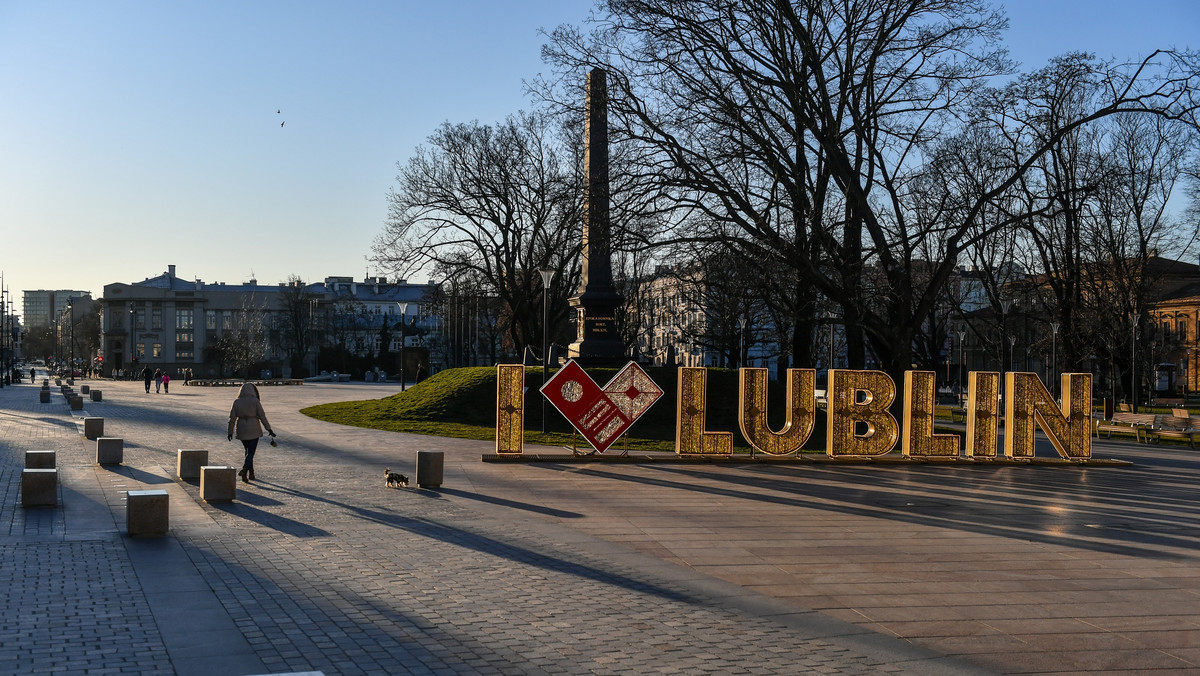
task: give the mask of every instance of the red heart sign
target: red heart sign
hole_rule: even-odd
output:
[[[648,375],[632,361],[625,366],[604,388],[600,388],[576,361],[571,360],[541,388],[541,392],[601,454],[624,433],[663,393]]]

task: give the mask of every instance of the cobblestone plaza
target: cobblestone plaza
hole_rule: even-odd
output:
[[[240,465],[241,446],[224,438],[233,388],[179,387],[168,395],[145,394],[140,383],[91,381],[104,397],[73,413],[57,393],[43,405],[33,384],[0,389],[0,514],[5,611],[0,626],[0,672],[250,674],[321,671],[327,674],[894,673],[1200,673],[1200,541],[1197,455],[1185,447],[1096,442],[1095,456],[1133,460],[1132,468],[913,466],[482,463],[492,444],[341,427],[306,418],[298,409],[319,402],[383,397],[399,389],[388,385],[328,384],[263,388],[263,402],[281,445],[259,448],[256,483],[239,485],[235,503],[200,502],[197,482],[174,480],[176,449],[208,448],[211,464]],[[170,535],[131,539],[123,533],[125,491],[158,488],[170,493]],[[44,449],[58,451],[59,507],[22,509],[19,495],[24,451]],[[383,468],[411,473],[419,449],[445,452],[445,480],[441,490],[386,488]],[[76,422],[80,413],[105,417],[105,434],[124,438],[123,465],[101,467]]]

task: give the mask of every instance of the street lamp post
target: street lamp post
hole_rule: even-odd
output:
[[[69,360],[68,365],[68,384],[73,384],[74,370],[74,332],[73,309],[73,298],[68,300],[67,306],[69,327],[70,328]]]
[[[541,268],[538,271],[543,284],[543,311],[542,352],[543,372],[542,384],[544,388],[548,378],[548,329],[549,325],[548,314],[548,290],[555,273],[555,269]],[[541,407],[542,433],[546,432],[546,401],[544,395],[541,399]]]
[[[406,391],[406,377],[405,346],[406,340],[405,331],[406,315],[408,302],[397,302],[400,310],[401,330],[400,353],[400,375],[402,391]]]
[[[1132,317],[1131,326],[1131,411],[1137,413],[1137,393],[1138,387],[1136,377],[1136,349],[1137,327],[1140,319],[1139,315],[1135,313]]]
[[[1052,366],[1051,377],[1054,391],[1057,396],[1059,394],[1058,379],[1058,374],[1059,370],[1057,364],[1057,335],[1061,327],[1061,322],[1055,321],[1050,324],[1052,331]]]
[[[958,376],[958,382],[960,406],[963,407],[963,399],[965,391],[964,382],[963,384],[965,369],[965,356],[964,356],[966,332],[965,326],[960,325],[957,335],[959,341],[960,365]]]

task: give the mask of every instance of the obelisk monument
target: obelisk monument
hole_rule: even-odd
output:
[[[568,346],[568,356],[584,365],[615,366],[625,361],[627,350],[617,331],[616,314],[624,299],[613,288],[610,242],[609,197],[609,168],[606,72],[600,68],[588,72],[587,81],[584,160],[586,177],[584,195],[581,284],[576,296],[568,300],[577,313],[577,339]]]

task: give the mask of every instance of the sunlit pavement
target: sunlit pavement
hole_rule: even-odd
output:
[[[212,464],[241,465],[240,443],[225,440],[225,421],[235,388],[173,387],[171,394],[145,394],[139,382],[86,381],[103,391],[103,401],[84,405],[88,415],[105,417],[105,434],[125,439],[123,466],[100,468],[60,394],[40,405],[35,385],[0,389],[0,474],[4,611],[0,626],[0,671],[246,674],[321,670],[333,673],[1012,673],[1197,672],[1200,664],[1200,461],[1187,447],[1096,441],[1094,455],[1133,460],[1132,468],[949,466],[494,464],[479,461],[492,444],[346,428],[308,419],[297,410],[318,402],[383,397],[399,387],[373,384],[329,384],[263,388],[264,407],[280,437],[279,448],[259,447],[256,484],[240,484],[235,503],[208,505],[199,500],[197,483],[173,481],[176,448],[208,448]],[[24,450],[57,449],[60,484],[59,507],[22,509],[18,490]],[[160,538],[125,537],[124,490],[164,488],[170,493],[171,534]],[[411,475],[418,449],[446,452],[442,490],[385,488],[384,467]]]

